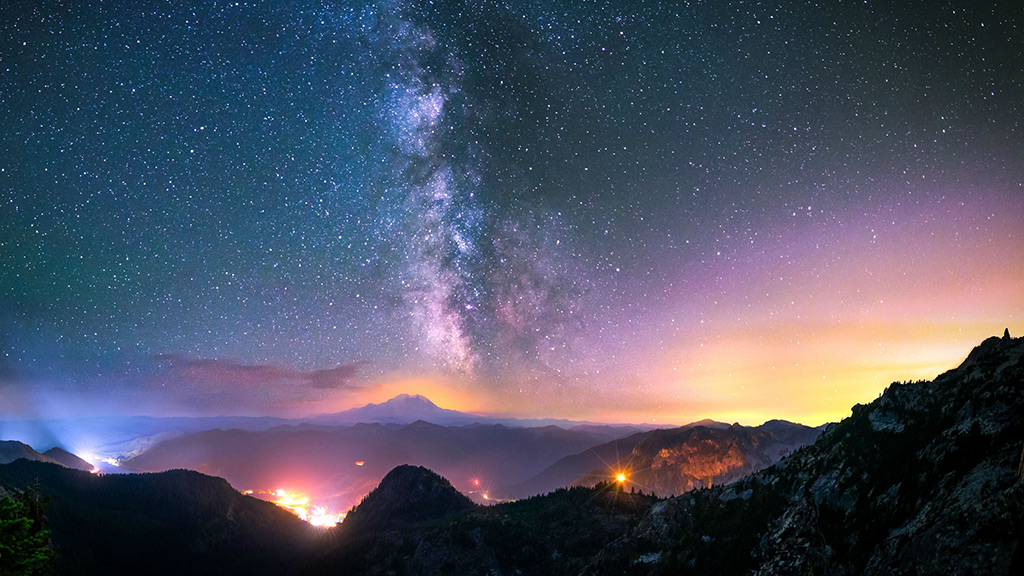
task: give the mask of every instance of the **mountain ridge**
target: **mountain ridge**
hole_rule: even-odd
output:
[[[823,573],[836,576],[963,573],[991,575],[1017,574],[1024,566],[1024,450],[1024,338],[1006,338],[984,342],[967,356],[970,360],[930,381],[891,384],[875,402],[854,406],[850,416],[829,427],[814,443],[799,449],[773,465],[733,482],[661,500],[634,493],[618,482],[566,489],[521,501],[471,509],[445,520],[416,524],[344,547],[326,558],[322,568],[365,574],[430,572],[436,566],[460,567],[466,573],[500,572],[659,575],[663,574],[781,576]]]

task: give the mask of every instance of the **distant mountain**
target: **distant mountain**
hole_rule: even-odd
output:
[[[1024,452],[1024,339],[1005,336],[984,341],[959,368],[940,375],[932,382],[894,383],[874,403],[854,407],[851,416],[828,428],[815,443],[797,450],[772,466],[727,485],[719,485],[664,500],[632,492],[616,483],[566,489],[521,501],[473,509],[388,530],[374,537],[343,542],[315,565],[322,573],[395,574],[444,573],[601,574],[727,576],[946,574],[1008,575],[1024,573]],[[788,427],[773,421],[762,427],[773,433]],[[710,429],[695,427],[694,433],[704,435]]]
[[[90,472],[95,468],[94,464],[87,462],[81,458],[59,447],[53,447],[42,454],[69,468]]]
[[[38,448],[59,447],[69,447],[88,446],[90,452],[106,457],[127,458],[137,454],[159,441],[193,432],[218,428],[231,429],[261,430],[285,424],[295,424],[299,421],[268,417],[236,417],[232,416],[198,417],[105,416],[51,420],[0,420],[0,438],[20,441]]]
[[[646,435],[637,442],[628,455],[616,461],[605,461],[575,481],[574,485],[591,485],[614,478],[621,471],[627,478],[628,486],[664,497],[679,495],[693,489],[728,483],[774,464],[786,454],[811,443],[822,433],[818,429],[779,420],[774,420],[757,427],[747,427],[737,424],[711,427],[696,425],[668,430],[656,430]]]
[[[32,420],[0,421],[0,438],[15,440],[40,448],[60,446],[87,446],[90,452],[103,459],[129,460],[162,441],[213,429],[260,431],[283,426],[349,426],[361,423],[378,423],[394,426],[408,425],[419,420],[444,426],[489,425],[499,424],[509,427],[538,427],[557,426],[567,429],[577,428],[591,436],[600,436],[602,442],[652,428],[628,425],[595,425],[590,423],[560,419],[525,419],[494,417],[470,414],[439,407],[424,396],[403,394],[379,404],[372,404],[342,412],[294,419],[234,416],[183,417],[116,416],[76,418],[56,420]],[[97,463],[106,471],[114,471],[107,464]]]
[[[225,478],[238,489],[268,490],[284,487],[317,496],[328,496],[332,507],[348,509],[379,482],[390,469],[402,464],[424,466],[443,474],[462,490],[482,502],[485,493],[501,484],[523,482],[565,456],[579,453],[606,440],[606,435],[566,430],[556,427],[512,428],[497,424],[447,427],[420,420],[407,425],[360,424],[349,426],[283,426],[264,431],[212,430],[169,439],[124,462],[125,469],[136,471],[160,471],[184,467]]]
[[[543,494],[568,486],[589,486],[608,481],[621,471],[629,471],[631,487],[662,496],[671,496],[701,486],[706,482],[717,484],[730,481],[775,462],[785,453],[810,443],[820,432],[799,424],[775,420],[754,428],[705,419],[676,428],[649,430],[587,449],[583,452],[562,458],[533,478],[521,483],[503,486],[492,491],[501,498],[522,498]],[[702,452],[705,462],[702,467],[695,462],[696,452]],[[711,464],[725,466],[716,473],[708,468]],[[601,430],[600,426],[578,426],[571,428]],[[715,437],[718,443],[708,443],[706,437]],[[681,458],[683,452],[691,452],[690,458]],[[731,464],[719,464],[731,456]]]
[[[409,424],[419,420],[445,426],[462,425],[480,422],[486,418],[448,409],[440,408],[424,396],[401,394],[385,402],[378,404],[369,404],[365,406],[331,414],[326,414],[305,418],[304,420],[312,423],[333,425],[363,423],[400,424]]]
[[[569,486],[589,472],[600,468],[611,469],[625,456],[631,454],[636,445],[653,433],[652,431],[638,433],[593,447],[579,453],[564,457],[530,479],[513,485],[503,485],[493,491],[497,497],[504,499],[518,499],[548,493],[560,488]],[[608,480],[607,474],[598,481]],[[597,482],[590,482],[590,486]]]
[[[52,544],[57,553],[57,574],[68,575],[146,574],[264,575],[294,574],[308,557],[317,554],[323,544],[319,535],[295,515],[272,504],[240,494],[221,479],[181,470],[155,474],[96,475],[51,463],[21,460],[0,466],[0,486],[10,491],[38,484],[40,495],[50,501],[43,508],[51,532]]]
[[[421,421],[443,426],[490,425],[498,424],[508,427],[540,427],[557,426],[561,428],[580,431],[593,435],[604,435],[606,440],[626,436],[640,430],[648,430],[654,428],[649,426],[594,424],[589,422],[550,418],[526,419],[477,415],[439,407],[427,398],[421,395],[401,394],[385,402],[378,404],[372,404],[336,413],[315,415],[290,423],[297,424],[303,422],[321,425],[349,425],[359,423],[406,424]]]
[[[6,464],[22,458],[26,460],[53,463],[58,463],[57,461],[49,457],[38,452],[28,445],[18,441],[8,440],[4,441],[0,439],[0,464]]]

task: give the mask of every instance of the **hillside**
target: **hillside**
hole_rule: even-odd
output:
[[[574,485],[590,485],[609,480],[620,472],[628,477],[629,486],[663,497],[678,495],[693,489],[728,483],[773,464],[786,454],[811,443],[821,434],[817,429],[782,421],[772,421],[759,427],[747,427],[736,424],[725,427],[694,426],[665,430],[656,430],[644,436],[626,456],[589,472],[574,482]]]
[[[594,565],[596,573],[606,573],[623,564],[643,559],[631,573],[659,574],[677,571],[693,574],[757,574],[763,576],[789,574],[1008,574],[1021,573],[1021,539],[1024,534],[1024,485],[1021,468],[1024,433],[1024,339],[1006,336],[989,339],[973,350],[961,366],[929,382],[893,383],[877,401],[854,407],[852,415],[828,429],[821,439],[772,467],[727,486],[692,493],[660,503],[640,526],[601,556]]]
[[[294,515],[274,505],[240,494],[223,480],[188,471],[179,470],[156,474],[95,475],[55,464],[22,460],[0,466],[0,485],[11,491],[38,483],[40,493],[50,501],[44,508],[57,558],[58,575],[95,574],[291,574],[319,545],[316,532]]]
[[[0,464],[6,464],[20,459],[24,459],[32,461],[54,463],[59,464],[59,462],[50,457],[40,453],[28,445],[18,441],[10,440],[0,440]]]

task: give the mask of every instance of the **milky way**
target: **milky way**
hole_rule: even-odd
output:
[[[928,377],[956,362],[970,343],[995,333],[1024,330],[1024,199],[1024,95],[1022,14],[1015,3],[907,2],[895,7],[863,2],[816,6],[795,2],[300,2],[7,3],[0,12],[0,400],[19,414],[44,413],[58,403],[155,413],[210,411],[296,414],[342,408],[400,391],[445,394],[462,409],[631,420],[788,417],[817,424],[875,396],[892,378]],[[322,373],[344,376],[323,387]]]

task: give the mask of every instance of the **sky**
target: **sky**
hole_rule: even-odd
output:
[[[708,417],[751,424],[778,417],[813,425],[839,419],[895,381],[929,379],[954,366],[988,336],[1024,333],[1024,13],[1018,2],[866,1],[803,2],[489,1],[5,2],[0,9],[0,418],[53,418],[107,414],[297,416],[342,410],[402,393],[423,394],[446,408],[508,416],[680,424]]]

